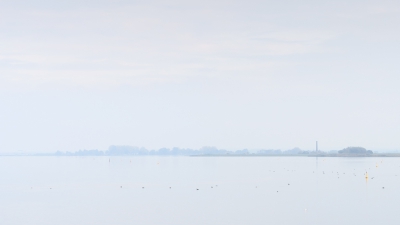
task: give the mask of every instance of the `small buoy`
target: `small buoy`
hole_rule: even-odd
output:
[[[122,188],[122,186],[119,187]]]

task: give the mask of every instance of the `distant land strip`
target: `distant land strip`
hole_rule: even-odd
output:
[[[279,149],[264,149],[251,152],[247,149],[232,151],[222,149],[218,149],[215,147],[203,147],[197,150],[186,148],[163,148],[156,150],[148,150],[142,147],[142,148],[131,146],[121,146],[113,145],[104,151],[95,149],[91,150],[81,150],[74,152],[64,152],[58,151],[54,153],[48,153],[26,154],[22,153],[0,154],[3,156],[21,156],[25,155],[40,156],[147,156],[155,155],[160,156],[180,156],[203,157],[274,157],[278,156],[297,157],[400,157],[400,153],[375,153],[362,147],[348,147],[341,150],[322,151],[320,150],[308,151],[302,150],[299,148],[295,148],[283,151]]]

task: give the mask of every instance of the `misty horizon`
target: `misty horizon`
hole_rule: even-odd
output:
[[[399,133],[400,113],[399,65],[397,61],[399,54],[400,32],[395,21],[400,21],[400,4],[394,1],[375,1],[362,3],[355,1],[314,2],[280,1],[200,1],[150,1],[140,2],[118,1],[46,1],[4,0],[0,9],[0,97],[0,153],[13,152],[41,153],[85,149],[106,149],[112,143],[142,146],[151,149],[179,146],[198,149],[204,146],[218,146],[224,149],[289,149],[296,146],[302,149],[314,149],[314,141],[319,140],[325,149],[339,149],[349,146],[363,146],[369,149],[390,150],[400,149]]]
[[[237,149],[231,150],[219,148],[211,146],[204,146],[198,149],[173,147],[171,148],[149,149],[142,147],[123,145],[112,145],[107,149],[82,149],[74,151],[57,151],[45,153],[37,153],[11,152],[4,154],[6,155],[45,155],[68,156],[111,156],[115,155],[121,156],[125,155],[129,156],[136,155],[204,155],[222,155],[229,154],[244,155],[248,154],[265,155],[277,155],[284,154],[282,155],[311,154],[319,153],[330,154],[336,154],[342,150],[349,148],[359,148],[366,149],[359,146],[350,146],[340,149],[331,149],[327,150],[323,149],[301,149],[297,147],[289,149],[273,149],[269,148],[255,149]],[[377,153],[396,153],[400,152],[399,150],[377,150],[365,149]]]

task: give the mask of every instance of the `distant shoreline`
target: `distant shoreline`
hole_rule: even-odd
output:
[[[130,157],[134,156],[139,157],[153,156],[170,157],[343,157],[347,157],[345,158],[352,157],[400,157],[400,153],[378,153],[374,154],[209,154],[187,155],[152,155],[136,154],[128,155],[130,154],[112,155],[68,155],[46,154],[0,154],[0,157],[15,156],[45,156],[68,157]]]
[[[322,154],[318,155],[294,154],[285,154],[267,155],[255,154],[237,155],[232,154],[222,155],[190,155],[190,157],[400,157],[400,153],[386,153],[382,154]]]

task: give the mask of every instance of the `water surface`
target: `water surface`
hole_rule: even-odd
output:
[[[400,200],[400,158],[328,158],[296,157],[165,157],[151,156],[127,157],[20,157],[0,157],[0,224],[20,225],[35,224],[47,225],[102,224],[164,224],[179,225],[196,224],[200,225],[209,224],[243,225],[254,224],[338,224],[345,225],[364,224],[400,224],[400,216],[397,212],[397,207]],[[367,171],[369,179],[364,179]]]

